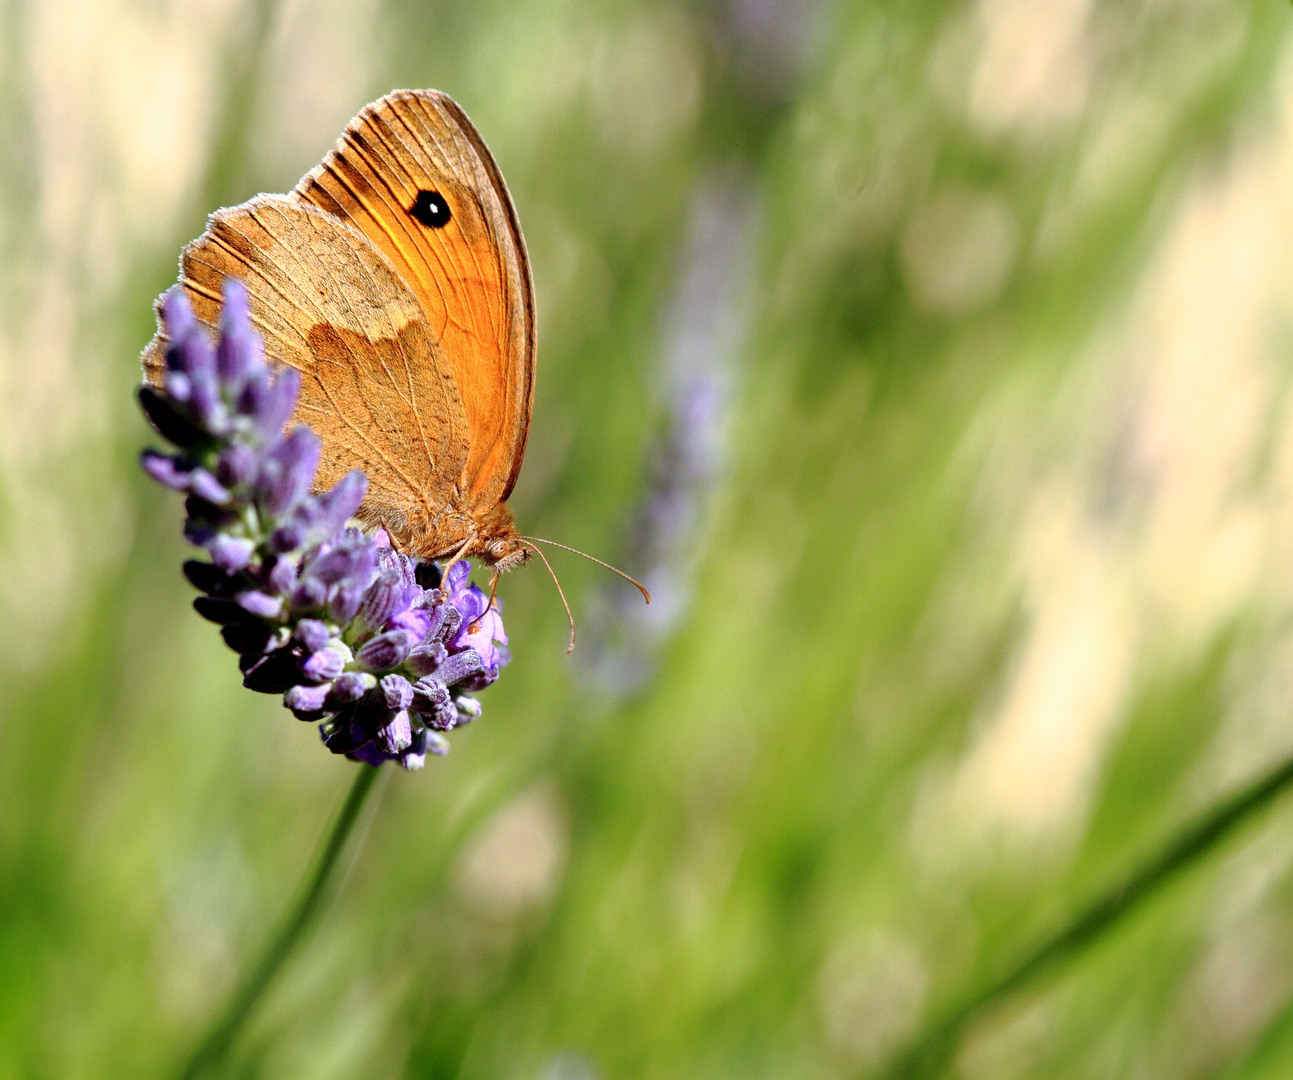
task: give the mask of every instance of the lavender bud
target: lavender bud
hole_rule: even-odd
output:
[[[387,724],[378,730],[376,740],[379,746],[388,754],[398,754],[411,745],[413,737],[412,728],[408,712],[400,709]]]
[[[287,707],[295,712],[306,713],[316,713],[323,709],[331,689],[330,684],[324,683],[316,686],[294,685],[284,695],[284,703]]]
[[[378,636],[368,641],[357,651],[356,662],[367,670],[375,672],[387,671],[398,666],[409,654],[415,643],[411,635],[405,630],[396,630]]]
[[[186,401],[192,406],[197,400],[197,389],[199,385],[211,386],[214,373],[214,358],[210,343],[204,330],[195,321],[186,332],[172,338],[166,352],[167,365],[170,372],[182,374],[190,380],[191,388]]]
[[[354,515],[366,494],[368,485],[367,478],[363,472],[354,470],[341,479],[331,490],[320,497],[319,503],[323,513],[322,524],[330,535],[343,527],[348,519]]]
[[[140,462],[144,471],[153,479],[172,490],[187,491],[190,483],[190,472],[179,465],[176,459],[147,448],[141,453]]]
[[[329,614],[336,623],[347,624],[353,620],[361,604],[364,593],[363,587],[353,586],[340,586],[333,591],[328,603]]]
[[[198,467],[190,472],[190,491],[199,498],[218,506],[227,505],[230,499],[230,493],[207,469]]]
[[[170,442],[182,448],[188,448],[202,440],[206,435],[189,420],[187,416],[176,407],[176,403],[183,400],[170,389],[169,384],[172,379],[183,379],[185,384],[185,397],[187,397],[187,377],[174,372],[167,375],[168,393],[164,396],[151,386],[141,386],[138,392],[138,399],[148,419],[159,433]]]
[[[274,552],[285,553],[293,551],[304,545],[306,538],[306,529],[299,521],[291,520],[280,525],[271,535],[269,539],[269,545]]]
[[[327,625],[321,621],[313,619],[302,619],[297,624],[294,637],[308,652],[313,653],[323,649],[331,638],[331,633]]]
[[[445,684],[435,676],[424,676],[413,684],[413,700],[411,708],[420,714],[433,714],[438,710],[451,703],[450,695]]]
[[[262,441],[268,441],[278,436],[295,410],[300,388],[300,376],[294,369],[283,368],[272,379],[266,374],[249,379],[238,400],[238,411],[251,419],[257,437]]]
[[[486,670],[478,652],[472,648],[468,648],[447,658],[436,673],[437,677],[447,685],[452,685],[474,675],[480,674]]]
[[[212,564],[198,560],[186,560],[182,567],[185,578],[195,587],[206,594],[224,595],[231,581],[231,577]]]
[[[223,304],[220,323],[221,333],[216,352],[217,372],[228,394],[237,395],[249,373],[263,363],[263,344],[250,325],[250,309],[245,287],[242,282],[232,277],[225,279]]]
[[[371,675],[365,672],[344,672],[333,681],[332,699],[338,703],[347,703],[359,700],[366,693],[376,685],[376,679]]]
[[[265,619],[278,619],[282,617],[284,606],[282,598],[271,596],[258,590],[249,590],[238,594],[235,598],[237,605],[247,612]]]
[[[327,588],[324,583],[313,577],[307,577],[299,582],[292,592],[289,601],[293,608],[299,610],[310,610],[322,607],[327,598]]]
[[[190,388],[187,405],[195,418],[210,434],[218,436],[226,433],[228,425],[227,411],[221,398],[218,384],[213,370],[191,369],[188,373]],[[209,351],[209,345],[202,334],[203,347]]]
[[[409,708],[413,700],[413,687],[406,678],[397,674],[391,674],[382,678],[379,685],[388,709],[395,711]]]
[[[479,701],[473,697],[462,695],[454,699],[459,716],[457,726],[464,726],[480,716],[482,712],[482,707]]]
[[[425,731],[425,752],[440,756],[446,755],[449,751],[449,743],[444,737],[434,731]],[[413,768],[420,768],[425,758],[423,757]]]
[[[258,463],[256,456],[249,448],[236,443],[231,443],[220,452],[217,463],[216,476],[220,483],[229,488],[240,488],[251,483],[255,477]]]
[[[277,558],[266,574],[265,579],[267,585],[272,591],[281,595],[288,595],[296,585],[297,575],[296,567],[289,559]]]
[[[329,585],[340,583],[344,579],[350,579],[347,584],[368,586],[375,571],[375,556],[371,548],[356,548],[352,546],[337,546],[311,561],[305,573]]]
[[[259,621],[229,623],[223,627],[221,633],[227,645],[236,652],[243,654],[261,654],[270,646],[274,636],[273,630],[264,623]]]
[[[255,550],[254,542],[248,539],[231,537],[222,534],[214,536],[207,548],[215,565],[226,572],[238,571],[246,567],[250,562]]]
[[[390,570],[383,571],[369,588],[365,595],[358,614],[368,628],[376,630],[382,629],[403,603],[405,588],[399,574]]]
[[[318,439],[306,428],[298,427],[270,450],[262,464],[257,483],[259,501],[269,515],[275,518],[285,513],[309,494],[319,457],[321,445]]]
[[[342,673],[347,661],[337,649],[330,647],[326,647],[314,653],[301,663],[301,671],[308,677],[317,681],[326,681],[334,679]]]
[[[421,677],[435,672],[446,659],[448,655],[447,650],[441,642],[436,641],[416,647],[406,659],[405,664],[414,675]]]
[[[205,596],[201,596],[194,599],[193,606],[201,616],[216,624],[221,625],[247,621],[247,612],[235,602],[227,599],[222,599]]]
[[[181,339],[196,327],[196,321],[188,298],[181,286],[175,285],[164,294],[161,301],[161,314],[168,336],[174,341]]]

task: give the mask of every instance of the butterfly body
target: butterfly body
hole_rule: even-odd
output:
[[[326,489],[354,467],[367,473],[370,491],[357,515],[367,524],[384,526],[400,549],[427,558],[476,557],[502,571],[521,564],[529,555],[505,504],[519,474],[532,410],[535,368],[534,302],[525,244],[509,193],[484,142],[456,103],[436,91],[398,91],[366,107],[348,126],[334,149],[287,195],[264,195],[211,215],[206,232],[183,250],[180,279],[199,319],[212,327],[218,322],[224,277],[237,276],[247,286],[254,323],[274,364],[295,367],[303,378],[295,422],[307,424],[323,442],[317,484]],[[160,328],[143,355],[145,379],[157,384],[164,375],[166,336]]]

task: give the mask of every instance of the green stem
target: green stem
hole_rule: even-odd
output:
[[[309,926],[326,894],[327,888],[340,856],[379,774],[379,768],[361,764],[331,831],[318,857],[315,867],[294,908],[271,939],[261,958],[179,1074],[181,1080],[194,1080],[222,1059],[259,1001]]]
[[[1061,960],[1076,955],[1118,924],[1163,886],[1211,852],[1239,826],[1271,802],[1293,782],[1293,758],[1290,758],[1211,808],[1183,828],[1152,857],[1131,872],[1007,970],[930,1026],[887,1071],[893,1079],[936,1076],[948,1061],[965,1026],[992,1005],[1028,985]]]

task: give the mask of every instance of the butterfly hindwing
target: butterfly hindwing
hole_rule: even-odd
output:
[[[384,257],[351,227],[288,196],[259,196],[248,203],[213,214],[206,232],[183,251],[180,279],[200,320],[213,327],[218,319],[222,285],[226,275],[242,279],[248,291],[255,328],[264,338],[268,359],[300,370],[303,384],[295,420],[309,425],[324,443],[317,484],[328,487],[353,467],[365,470],[371,486],[360,515],[370,522],[400,526],[410,506],[421,504],[431,512],[448,502],[468,456],[462,402],[418,301]],[[145,375],[152,382],[160,380],[166,339],[161,329],[144,355]]]

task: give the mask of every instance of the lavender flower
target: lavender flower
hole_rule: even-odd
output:
[[[501,617],[478,587],[469,584],[470,563],[456,562],[442,588],[439,567],[395,553],[384,530],[369,536],[347,523],[363,500],[368,482],[360,471],[350,472],[329,491],[312,494],[321,443],[305,426],[282,431],[295,409],[301,379],[292,368],[271,373],[251,323],[246,291],[239,281],[226,280],[219,339],[214,346],[178,286],[167,295],[161,308],[169,342],[162,385],[141,387],[139,401],[156,430],[177,448],[171,455],[145,449],[140,464],[157,482],[187,495],[184,535],[210,557],[184,563],[186,578],[203,594],[193,602],[197,612],[219,625],[226,643],[238,653],[246,687],[280,695],[298,719],[317,722],[329,750],[374,765],[394,759],[407,769],[421,768],[427,753],[447,753],[445,733],[480,716],[480,703],[469,695],[491,684],[509,659]]]

